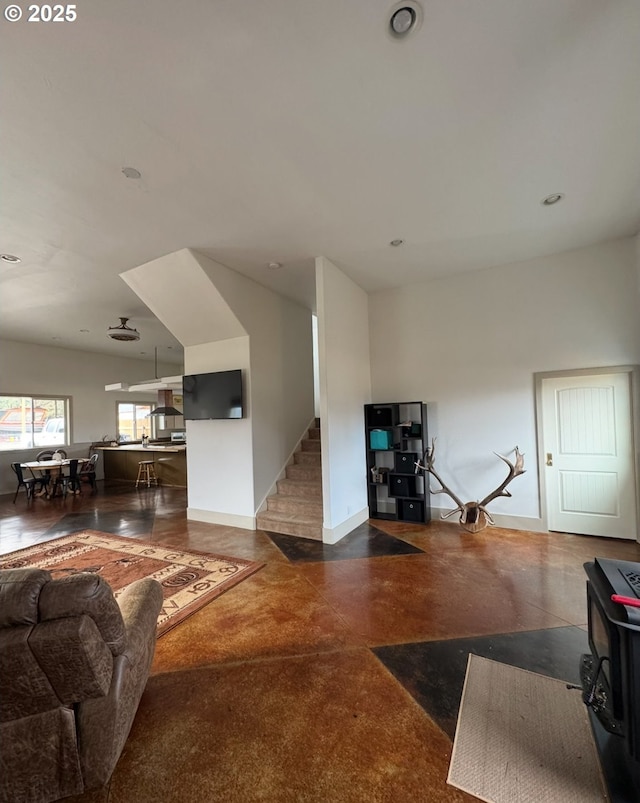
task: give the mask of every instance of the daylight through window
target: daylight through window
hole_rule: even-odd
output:
[[[69,443],[69,397],[48,398],[1,395],[0,400],[0,450],[13,450],[37,447],[65,445]]]
[[[150,413],[156,406],[155,402],[134,403],[128,402],[119,402],[117,405],[117,425],[118,439],[120,442],[137,441],[141,440],[143,435],[150,437],[154,437],[155,433],[154,428],[154,420]]]

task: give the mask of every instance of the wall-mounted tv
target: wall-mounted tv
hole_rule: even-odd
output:
[[[241,419],[244,414],[242,373],[240,369],[235,370],[183,376],[183,408],[185,420],[232,419]]]

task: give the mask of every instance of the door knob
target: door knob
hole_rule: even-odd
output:
[[[553,466],[553,457],[552,453],[546,453],[546,465],[549,466]]]

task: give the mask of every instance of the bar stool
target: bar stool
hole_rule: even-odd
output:
[[[144,460],[139,462],[139,467],[137,479],[135,485],[136,489],[141,484],[145,484],[149,488],[152,484],[158,486],[158,480],[155,471],[154,460]]]

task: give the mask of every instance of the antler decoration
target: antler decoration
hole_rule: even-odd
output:
[[[524,455],[515,446],[515,459],[513,463],[504,456],[494,453],[509,466],[509,472],[506,478],[498,487],[479,502],[477,501],[464,503],[448,488],[434,469],[435,451],[435,437],[430,446],[426,449],[423,459],[424,463],[419,461],[415,464],[417,468],[433,476],[440,484],[441,488],[433,490],[429,487],[430,494],[446,493],[458,506],[453,510],[443,514],[441,518],[446,519],[459,512],[459,521],[462,527],[470,532],[475,533],[483,529],[489,524],[493,525],[495,522],[485,507],[493,500],[500,497],[512,497],[506,486],[516,477],[524,473]]]

